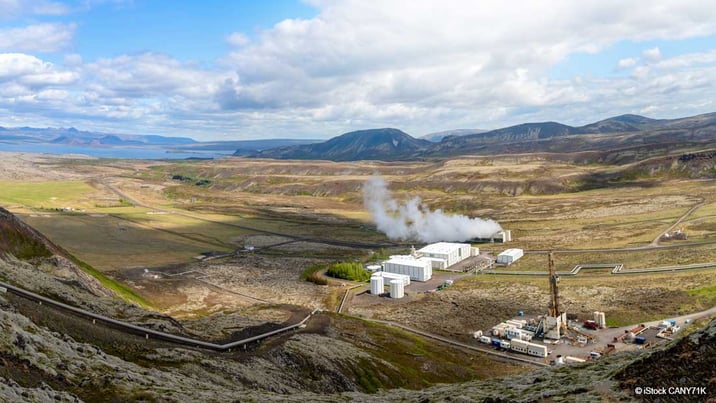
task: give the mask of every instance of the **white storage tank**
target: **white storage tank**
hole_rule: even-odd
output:
[[[404,297],[404,285],[402,281],[398,280],[391,280],[390,283],[390,297],[395,299],[399,299]]]
[[[370,286],[371,294],[375,295],[379,295],[383,293],[384,291],[384,281],[383,277],[379,276],[372,276],[370,280]]]
[[[383,268],[382,267],[381,265],[368,265],[367,267],[366,265],[366,270],[367,270],[372,273],[374,273],[379,271]]]
[[[604,328],[606,327],[605,314],[606,313],[597,311],[595,312],[594,313],[594,320],[600,328]]]
[[[513,249],[508,249],[497,255],[496,262],[499,264],[504,264],[508,265],[513,263],[519,259],[524,255],[524,251],[522,249],[512,248]]]

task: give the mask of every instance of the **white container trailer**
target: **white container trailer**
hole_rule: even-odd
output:
[[[490,344],[491,342],[491,338],[488,336],[481,336],[479,340],[481,340],[479,341],[486,344]]]
[[[370,280],[370,286],[371,294],[375,295],[379,295],[383,293],[384,291],[384,281],[383,277],[377,276],[372,276]]]
[[[502,264],[509,265],[513,263],[519,259],[524,255],[524,251],[522,249],[512,248],[508,249],[497,255],[496,261],[498,264]]]
[[[392,257],[388,260],[383,262],[382,266],[384,272],[394,273],[408,276],[412,280],[424,282],[430,280],[432,276],[433,263],[430,259],[422,257],[416,258],[410,255],[397,255]]]
[[[527,322],[523,320],[507,320],[505,323],[509,324],[518,329],[522,329],[524,325],[526,325]]]
[[[526,330],[514,328],[510,328],[505,330],[505,337],[510,340],[514,339],[518,339],[526,341],[531,341],[534,335],[534,333]]]
[[[395,299],[399,299],[404,297],[404,285],[402,281],[398,280],[391,280],[390,283],[390,297]]]
[[[543,358],[547,356],[547,348],[546,346],[533,343],[517,339],[513,339],[511,342],[511,349],[521,353]]]
[[[501,341],[500,342],[500,347],[504,349],[510,349],[510,345],[511,345],[509,341],[505,341],[503,340]]]
[[[548,353],[547,348],[546,346],[532,343],[528,343],[528,355],[530,355],[543,358],[547,357]]]

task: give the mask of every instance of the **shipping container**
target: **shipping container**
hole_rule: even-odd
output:
[[[494,347],[495,346],[499,347],[500,345],[501,340],[499,339],[493,339],[495,338],[491,339],[491,343]]]
[[[491,342],[491,338],[487,336],[481,336],[480,338],[480,342],[487,344],[490,344]]]
[[[496,260],[497,263],[500,264],[510,265],[522,257],[525,252],[521,249],[511,248],[513,249],[508,249],[497,255]]]
[[[638,336],[634,338],[634,343],[637,344],[645,344],[646,340],[646,338],[642,336]]]

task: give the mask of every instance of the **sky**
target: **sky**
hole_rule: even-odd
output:
[[[325,139],[353,130],[394,126],[414,136],[452,129],[492,129],[528,122],[554,121],[579,126],[628,112],[654,118],[677,118],[716,111],[716,9],[712,1],[548,0],[537,1],[447,0],[266,0],[199,1],[117,0],[0,0],[0,126],[65,127],[114,133],[186,136],[201,140],[235,140],[269,138],[298,138]]]

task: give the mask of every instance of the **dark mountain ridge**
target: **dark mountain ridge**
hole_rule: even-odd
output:
[[[485,132],[446,137],[438,143],[417,139],[397,129],[375,129],[350,132],[321,143],[282,147],[255,153],[238,153],[234,155],[264,158],[287,159],[318,159],[338,161],[367,160],[383,160],[387,161],[429,158],[444,158],[472,154],[479,155],[546,152],[555,153],[572,153],[588,151],[606,151],[616,148],[637,147],[662,148],[676,144],[693,144],[698,147],[716,140],[716,112],[684,118],[674,119],[653,119],[637,115],[621,115],[582,126],[571,126],[556,122],[526,123]]]
[[[431,143],[426,140],[416,139],[397,129],[391,128],[382,128],[349,132],[321,143],[281,147],[255,153],[251,157],[286,159],[326,159],[336,161],[365,160],[387,160],[406,159],[419,157],[420,153],[427,149]]]

